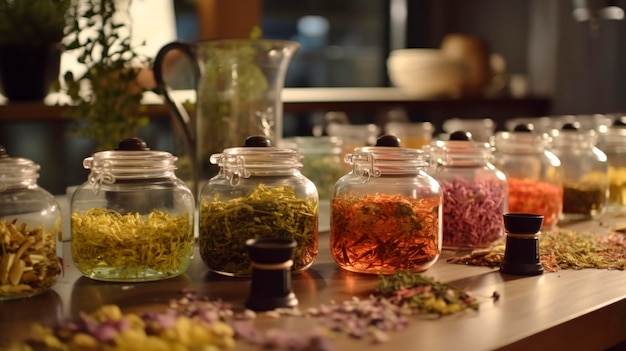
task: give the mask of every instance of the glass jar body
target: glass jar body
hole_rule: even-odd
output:
[[[611,212],[619,212],[626,209],[626,127],[617,127],[613,126],[608,128],[607,132],[599,136],[597,147],[605,153],[607,158],[609,181],[609,197],[607,210]]]
[[[272,172],[242,177],[235,182],[223,172],[212,178],[202,189],[199,200],[199,251],[203,261],[211,271],[222,275],[240,277],[251,277],[252,270],[245,243],[250,238],[279,238],[295,240],[297,244],[293,259],[292,272],[301,272],[312,265],[318,253],[318,212],[319,200],[316,188],[312,181],[302,175],[296,168],[286,173],[282,172],[278,174]]]
[[[443,247],[451,249],[466,248],[483,248],[489,246],[503,235],[503,214],[507,211],[508,185],[505,174],[495,167],[491,162],[493,158],[491,146],[486,143],[463,140],[455,140],[443,141],[439,140],[428,147],[432,164],[430,173],[441,185],[443,192]]]
[[[62,257],[61,238],[61,214],[58,206],[52,195],[32,182],[30,185],[13,187],[9,186],[0,192],[0,300],[22,298],[36,295],[49,289],[55,284],[61,272],[61,267],[59,257]]]
[[[111,184],[86,182],[77,188],[71,200],[71,244],[73,260],[79,271],[85,276],[96,280],[126,282],[154,281],[179,276],[188,268],[192,260],[195,240],[194,235],[194,222],[195,204],[193,194],[183,181],[172,174],[159,178],[118,180]]]
[[[398,270],[425,271],[437,261],[442,249],[442,231],[441,227],[442,205],[442,195],[440,186],[435,180],[419,168],[410,165],[410,156],[403,162],[401,157],[382,165],[378,176],[376,162],[372,163],[375,169],[364,172],[358,162],[354,162],[352,170],[337,181],[331,201],[331,220],[330,247],[332,257],[342,269],[354,272],[372,274],[392,274]]]
[[[547,141],[543,136],[512,132],[498,132],[495,139],[494,165],[506,175],[508,186],[508,211],[514,213],[524,213],[541,215],[544,217],[542,229],[550,229],[556,226],[561,215],[563,206],[563,178],[560,159],[550,151],[546,149]]]
[[[508,187],[505,174],[490,164],[469,166],[440,166],[430,174],[439,181],[443,191],[443,247],[448,249],[469,248],[485,248],[503,236],[503,229],[502,216],[507,210]]]
[[[559,131],[554,140],[551,151],[560,159],[563,177],[563,209],[561,218],[563,221],[580,220],[595,218],[603,214],[607,208],[609,196],[609,172],[606,154],[595,146],[595,133],[590,132],[564,131]]]

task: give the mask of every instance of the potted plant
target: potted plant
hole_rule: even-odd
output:
[[[0,0],[0,85],[5,96],[11,101],[18,101],[41,100],[48,94],[53,83],[57,80],[59,73],[60,56],[62,51],[61,42],[64,36],[64,29],[67,23],[66,16],[71,0]]]
[[[76,135],[91,138],[97,142],[96,150],[109,150],[115,148],[121,139],[136,136],[140,127],[148,124],[148,119],[145,115],[141,103],[142,95],[149,88],[139,83],[141,76],[148,71],[150,60],[137,53],[131,42],[131,19],[128,11],[131,1],[107,0],[95,0],[72,5],[69,11],[71,19],[64,42],[65,50],[78,53],[78,62],[84,66],[84,72],[76,75],[71,71],[64,72],[61,85],[69,97],[71,107],[65,110],[66,116],[79,122],[74,130]]]

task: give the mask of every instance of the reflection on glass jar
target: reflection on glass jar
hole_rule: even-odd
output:
[[[607,128],[606,132],[600,134],[597,146],[605,153],[607,157],[610,189],[609,190],[608,211],[622,211],[626,206],[626,117],[620,117],[615,119],[612,125]]]

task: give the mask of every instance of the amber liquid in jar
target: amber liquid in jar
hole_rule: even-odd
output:
[[[442,200],[436,196],[415,199],[398,195],[375,194],[357,197],[348,195],[334,198],[331,204],[331,214],[334,224],[331,228],[331,253],[340,267],[349,271],[364,273],[377,271],[381,274],[392,274],[398,270],[425,271],[440,253],[439,232],[439,210]]]
[[[609,195],[609,204],[616,207],[621,207],[626,206],[626,167],[619,167],[609,166],[609,171],[608,169],[610,186]]]

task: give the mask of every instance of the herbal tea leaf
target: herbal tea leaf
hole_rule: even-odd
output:
[[[479,307],[477,300],[461,290],[451,285],[439,282],[419,274],[408,271],[398,271],[393,275],[388,277],[382,276],[377,289],[377,293],[385,297],[394,303],[400,305],[405,304],[421,313],[433,313],[439,315],[446,315],[469,309],[478,311]]]
[[[580,269],[589,268],[626,270],[626,245],[622,234],[614,233],[606,237],[586,232],[576,232],[564,229],[556,229],[550,231],[542,232],[539,238],[539,247],[540,259],[545,271],[554,272],[563,269]],[[480,266],[499,267],[504,257],[505,245],[501,242],[493,245],[489,248],[474,250],[470,254],[449,258],[447,262]]]
[[[268,187],[261,183],[251,193],[245,196],[226,200],[222,200],[218,194],[213,199],[202,201],[200,205],[200,230],[199,239],[200,253],[207,266],[213,270],[240,276],[250,275],[251,269],[245,243],[249,238],[269,237],[293,239],[298,243],[294,253],[293,270],[299,271],[313,263],[318,251],[318,205],[316,200],[299,198],[293,187],[286,186]]]

